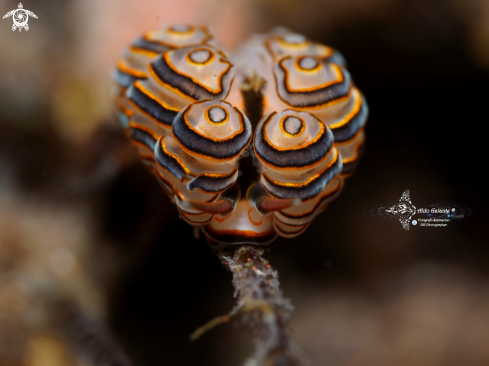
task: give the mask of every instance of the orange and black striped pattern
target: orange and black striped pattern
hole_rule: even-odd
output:
[[[277,236],[294,237],[302,233],[308,226],[340,193],[347,177],[352,175],[363,149],[365,138],[364,128],[368,115],[368,107],[364,96],[354,84],[343,56],[334,48],[314,42],[299,34],[280,27],[265,35],[255,35],[231,56],[222,51],[209,28],[184,25],[174,25],[147,32],[130,44],[113,70],[114,92],[119,118],[129,140],[145,165],[154,175],[185,221],[191,225],[200,227],[207,236],[216,242],[230,244],[248,243],[261,245],[271,243]],[[250,122],[241,84],[258,76],[266,81],[260,96],[263,114]]]

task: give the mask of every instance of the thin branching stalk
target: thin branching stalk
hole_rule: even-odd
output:
[[[234,289],[237,302],[230,314],[217,318],[200,328],[192,335],[194,339],[216,325],[234,319],[251,328],[255,336],[255,353],[245,362],[245,366],[281,366],[304,365],[303,357],[287,329],[287,325],[294,309],[289,299],[284,297],[279,285],[278,274],[262,256],[265,250],[253,245],[236,245],[221,251],[217,250],[217,256],[228,270],[232,272]]]

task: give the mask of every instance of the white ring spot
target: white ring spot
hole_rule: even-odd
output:
[[[303,35],[295,33],[291,33],[284,36],[283,39],[286,43],[293,44],[300,44],[306,41],[306,39]]]
[[[304,70],[311,70],[315,69],[318,65],[318,61],[315,59],[311,57],[305,57],[299,60],[299,67]]]
[[[284,120],[283,124],[284,130],[288,133],[292,135],[297,135],[301,130],[303,126],[303,121],[297,117],[289,116]]]
[[[203,64],[207,62],[212,56],[211,52],[209,50],[201,49],[191,52],[189,56],[190,60],[198,64]]]
[[[211,121],[215,123],[219,123],[223,122],[226,118],[227,117],[227,113],[223,108],[216,106],[214,107],[212,107],[209,111],[209,117]]]

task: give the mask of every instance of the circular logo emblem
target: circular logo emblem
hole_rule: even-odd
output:
[[[27,24],[28,20],[28,15],[25,9],[16,9],[13,15],[13,21],[16,26],[20,28],[24,27]]]

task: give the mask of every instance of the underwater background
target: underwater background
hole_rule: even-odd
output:
[[[370,109],[365,152],[354,175],[349,178],[340,196],[297,238],[275,240],[266,256],[279,272],[282,289],[296,307],[290,325],[297,342],[313,365],[427,365],[489,365],[489,286],[488,199],[485,173],[488,155],[486,130],[489,76],[489,2],[482,0],[344,0],[262,0],[146,1],[48,0],[22,3],[39,17],[29,19],[29,31],[11,31],[11,17],[0,21],[0,366],[95,365],[74,345],[70,319],[74,309],[91,321],[105,326],[134,365],[238,365],[254,347],[246,330],[223,324],[192,343],[187,338],[198,326],[230,310],[234,304],[231,276],[212,253],[203,237],[195,240],[192,228],[183,222],[154,179],[137,160],[118,123],[110,94],[111,70],[126,45],[143,32],[165,24],[184,23],[210,25],[225,49],[231,52],[250,35],[282,25],[341,51],[356,84],[363,91]],[[397,202],[406,188],[416,209],[444,200],[450,206],[464,207],[467,217],[441,228],[413,226],[406,232],[398,221],[384,220],[371,209]],[[1,1],[0,14],[18,8],[16,1]]]

